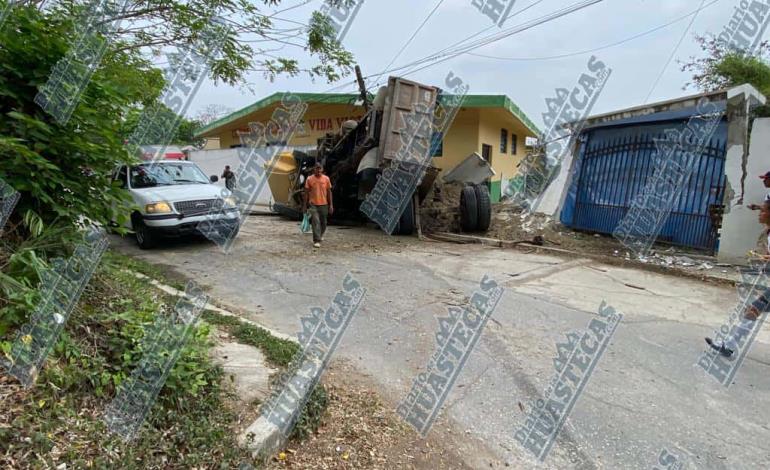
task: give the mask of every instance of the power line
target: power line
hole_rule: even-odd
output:
[[[423,21],[414,32],[405,44],[401,48],[395,56],[391,60],[385,69],[389,68],[405,50],[411,43],[424,26],[437,10],[441,6],[445,0],[439,0],[437,4],[433,8]],[[382,73],[375,78],[378,80]]]
[[[416,63],[422,63],[421,61],[444,52],[452,48],[470,40],[478,36],[483,33],[495,28],[495,25],[484,28],[469,36],[446,47],[420,60],[416,61]],[[507,20],[520,14],[541,3],[546,0],[536,0],[536,1],[525,7],[509,15],[506,19]],[[399,70],[399,68],[388,70],[388,66],[384,71],[379,73],[378,77],[390,71]],[[379,85],[379,82],[375,84],[375,86]]]
[[[422,63],[433,61],[426,65],[409,70],[401,75],[406,76],[446,61],[475,49],[482,47],[527,30],[539,25],[544,24],[598,3],[605,0],[586,0],[576,3],[570,6],[545,15],[525,23],[510,28],[500,33],[494,34],[480,40],[447,53],[437,55],[415,63],[393,69],[389,71],[399,70]]]
[[[512,61],[535,61],[559,59],[587,54],[611,48],[653,33],[684,20],[691,16],[712,5],[722,0],[713,0],[700,8],[666,23],[641,33],[632,36],[603,46],[585,50],[549,56],[535,57],[520,57],[522,58],[493,56],[475,53],[465,53],[468,55],[490,59]]]
[[[644,104],[647,104],[652,94],[659,83],[666,70],[682,43],[687,34],[691,28],[698,14],[703,8],[706,0],[702,0],[699,9],[696,11],[687,27],[679,39],[679,40],[669,56],[668,59],[658,75],[647,95],[644,101]]]

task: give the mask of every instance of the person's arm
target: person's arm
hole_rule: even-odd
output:
[[[327,199],[329,203],[329,215],[332,215],[334,211],[333,202],[332,191],[332,187],[330,182],[329,180],[329,184],[327,186]]]

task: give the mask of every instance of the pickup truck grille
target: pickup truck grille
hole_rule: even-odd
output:
[[[208,199],[206,200],[197,200],[177,202],[174,205],[176,211],[186,216],[198,215],[208,213],[213,210],[220,210],[222,205],[221,201],[217,199]]]

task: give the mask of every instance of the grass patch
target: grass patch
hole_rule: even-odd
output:
[[[256,347],[264,353],[267,360],[271,365],[285,368],[290,365],[291,361],[300,350],[299,345],[291,341],[275,337],[266,330],[257,326],[244,322],[237,318],[220,314],[213,311],[205,310],[202,316],[204,320],[212,324],[222,327],[240,343]]]
[[[222,370],[209,359],[211,326],[204,322],[199,323],[170,373],[136,440],[127,444],[109,434],[101,418],[106,407],[116,394],[117,387],[133,370],[143,354],[142,337],[157,316],[169,314],[176,300],[165,295],[147,283],[124,271],[126,264],[113,252],[92,278],[32,389],[26,391],[13,379],[0,374],[0,468],[55,468],[65,462],[69,468],[153,468],[176,469],[202,468],[213,469],[237,468],[244,462],[253,463],[248,452],[238,446],[233,428],[239,424],[231,404],[233,398]],[[0,339],[7,346],[13,340],[17,327],[13,326]]]
[[[202,316],[207,322],[218,326],[225,330],[239,342],[256,347],[262,351],[269,363],[282,368],[289,367],[300,351],[300,346],[294,342],[275,337],[266,330],[257,326],[244,322],[238,318],[221,314],[206,309]],[[312,392],[292,432],[291,439],[303,439],[316,431],[326,411],[329,401],[327,392],[320,382]]]
[[[185,291],[185,282],[170,275],[159,267],[139,259],[133,258],[113,250],[109,250],[104,256],[102,263],[110,266],[115,269],[128,269],[145,275],[156,280],[158,280],[178,290]]]

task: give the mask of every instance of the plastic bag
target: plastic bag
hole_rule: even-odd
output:
[[[309,233],[311,230],[310,215],[309,213],[305,213],[303,217],[303,219],[300,225],[300,229],[302,233]]]

